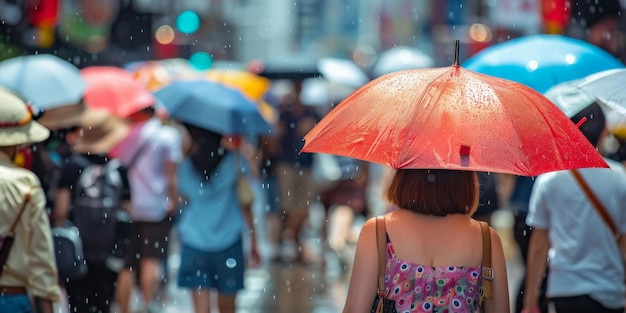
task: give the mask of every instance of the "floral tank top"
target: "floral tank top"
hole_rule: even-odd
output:
[[[425,312],[450,313],[473,313],[480,312],[480,300],[483,294],[481,271],[481,267],[433,267],[420,265],[397,258],[392,245],[387,235],[387,263],[385,279],[385,285],[387,292],[387,298],[395,300],[397,313],[421,313]]]

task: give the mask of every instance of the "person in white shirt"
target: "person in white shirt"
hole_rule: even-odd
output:
[[[528,312],[538,312],[539,286],[543,280],[547,261],[549,266],[546,295],[554,305],[557,313],[568,312],[615,313],[624,311],[624,297],[625,291],[623,254],[626,250],[626,211],[623,206],[626,201],[626,171],[621,163],[605,158],[611,168],[593,168],[577,169],[581,175],[606,209],[619,234],[617,239],[570,171],[559,171],[542,174],[536,178],[530,200],[527,224],[534,228],[530,239],[524,308]],[[574,124],[586,117],[588,119],[579,128],[591,144],[601,148],[608,134],[603,110],[594,98],[569,83],[547,91],[546,96],[566,112]],[[571,110],[573,102],[581,102],[582,111]]]
[[[168,255],[168,247],[169,237],[172,226],[172,217],[179,208],[177,173],[178,164],[183,160],[182,139],[178,130],[172,126],[166,125],[154,115],[154,110],[151,106],[130,116],[133,122],[129,136],[110,152],[112,157],[116,157],[127,167],[131,198],[130,218],[132,222],[131,241],[127,251],[124,269],[119,273],[116,294],[117,301],[122,312],[128,312],[131,293],[134,285],[135,270],[139,269],[139,285],[141,289],[144,306],[148,307],[157,305],[155,301],[157,289],[162,277],[167,274],[161,272],[162,265]]]

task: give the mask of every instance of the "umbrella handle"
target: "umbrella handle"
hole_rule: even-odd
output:
[[[452,65],[456,66],[459,66],[459,58],[460,44],[460,40],[458,39],[456,39],[455,43],[455,47],[454,64]]]

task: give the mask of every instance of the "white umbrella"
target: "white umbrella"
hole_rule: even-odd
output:
[[[338,104],[342,100],[355,90],[357,88],[338,84],[332,83],[326,79],[319,77],[314,78],[309,78],[302,81],[302,89],[299,96],[302,103],[311,106],[329,106]]]
[[[579,81],[576,85],[579,88],[594,96],[602,102],[622,115],[626,115],[626,91],[623,89],[626,84],[626,69],[609,69],[587,76]]]
[[[576,83],[576,87],[596,97],[608,109],[606,114],[607,118],[607,128],[615,135],[623,140],[626,140],[626,91],[623,89],[626,84],[626,69],[611,69],[592,74],[580,80]]]
[[[415,48],[404,46],[397,46],[383,52],[378,56],[377,60],[372,69],[371,72],[374,77],[378,77],[395,71],[413,69],[426,68],[435,67],[435,61],[432,57],[421,51]]]
[[[332,83],[357,88],[363,85],[369,81],[369,79],[365,72],[355,63],[353,61],[346,59],[329,57],[319,59],[317,66],[318,70],[322,75],[322,76]]]

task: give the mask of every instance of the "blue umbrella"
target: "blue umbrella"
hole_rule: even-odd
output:
[[[463,67],[473,71],[522,83],[542,93],[558,83],[581,78],[599,71],[625,67],[620,61],[606,51],[587,42],[560,35],[549,35],[541,34],[521,37],[491,46],[486,48],[464,62]]]
[[[37,108],[43,110],[51,109],[74,104],[80,102],[86,87],[86,83],[80,74],[79,69],[72,64],[58,57],[48,54],[38,54],[11,58],[0,62],[0,86],[3,86],[18,94],[21,98],[32,103]]]
[[[267,135],[273,133],[273,129],[260,113],[254,102],[246,97],[239,91],[221,84],[204,80],[177,80],[154,93],[172,118],[192,125],[223,134],[263,134]]]

